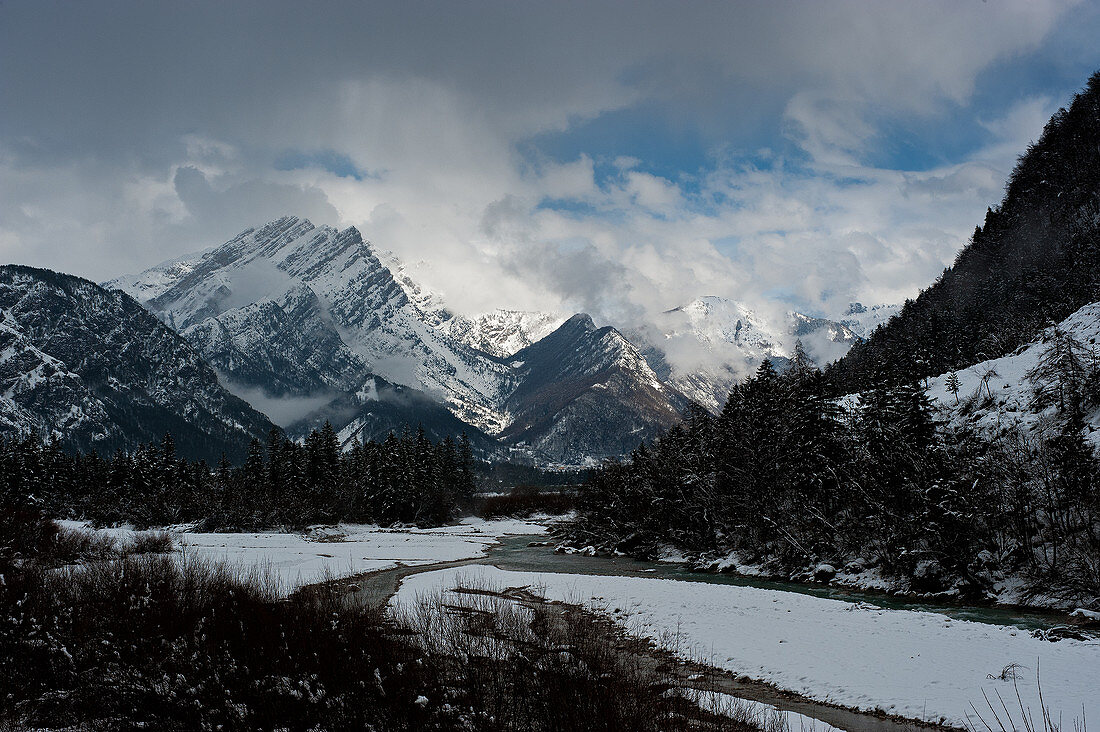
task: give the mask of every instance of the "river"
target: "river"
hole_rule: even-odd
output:
[[[887,609],[901,609],[941,613],[955,619],[1018,627],[1025,630],[1046,629],[1066,623],[1066,615],[1058,612],[1000,606],[973,606],[927,602],[871,591],[759,578],[712,572],[698,572],[680,563],[642,561],[626,557],[592,556],[577,554],[556,553],[552,546],[545,546],[545,536],[503,536],[501,543],[491,548],[485,558],[474,562],[493,565],[508,570],[576,574],[654,577],[712,584],[754,587],[870,604]]]
[[[473,565],[488,565],[505,571],[576,576],[630,577],[673,580],[714,585],[730,585],[859,603],[885,610],[912,610],[938,613],[953,619],[1031,630],[1065,623],[1065,615],[1001,607],[979,607],[912,601],[879,593],[705,572],[695,572],[681,564],[640,561],[629,558],[556,553],[544,535],[515,535],[504,537],[481,558],[421,566],[403,567],[362,576],[359,580],[361,600],[385,601],[394,594],[403,579],[423,572]],[[707,680],[711,683],[718,679],[717,688],[734,696],[796,713],[841,729],[863,732],[899,732],[913,729],[917,724],[901,718],[890,718],[824,703],[730,673],[716,671]],[[836,667],[835,672],[843,677],[845,669]]]

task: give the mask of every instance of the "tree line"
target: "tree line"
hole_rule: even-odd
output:
[[[140,528],[195,522],[208,529],[254,529],[278,526],[299,527],[315,523],[344,521],[438,525],[452,518],[460,507],[469,503],[475,489],[474,462],[467,437],[431,442],[422,429],[389,436],[383,441],[354,442],[342,451],[335,430],[327,423],[298,443],[273,429],[266,444],[252,440],[244,463],[235,467],[225,457],[215,466],[178,457],[171,435],[158,444],[146,444],[131,452],[118,451],[108,459],[95,454],[70,454],[56,441],[44,441],[34,434],[18,440],[0,440],[0,505],[106,524],[130,523]]]
[[[1100,596],[1100,464],[1083,435],[1085,410],[1097,405],[1097,379],[1079,382],[1072,350],[1061,337],[1033,373],[1038,408],[1050,404],[1060,425],[1041,435],[1017,430],[994,436],[970,427],[966,419],[947,421],[938,414],[918,381],[881,382],[854,399],[832,399],[825,377],[799,351],[790,370],[780,375],[767,360],[755,374],[734,388],[720,415],[713,416],[700,407],[690,407],[684,420],[651,445],[642,445],[624,461],[607,462],[579,492],[577,517],[566,532],[571,541],[651,557],[668,544],[704,559],[737,552],[743,561],[767,565],[778,572],[796,573],[826,562],[852,570],[872,567],[886,575],[903,578],[917,591],[958,591],[981,597],[1007,572],[1025,572],[1047,591],[1072,596]],[[991,407],[992,396],[971,398]],[[963,411],[984,406],[968,402]]]

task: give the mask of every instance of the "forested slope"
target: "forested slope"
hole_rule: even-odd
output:
[[[1041,137],[1020,158],[1008,182],[1002,205],[989,210],[971,240],[937,282],[907,303],[899,314],[827,371],[830,381],[843,392],[860,391],[883,379],[894,381],[944,373],[1010,352],[1033,338],[1041,329],[1064,318],[1086,304],[1100,300],[1100,75],[1097,71],[1067,109],[1060,109],[1049,121]]]

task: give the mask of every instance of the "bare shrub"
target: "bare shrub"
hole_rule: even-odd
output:
[[[1014,663],[1005,667],[1000,675],[988,675],[991,679],[1012,680],[1016,700],[1006,702],[998,690],[993,700],[983,691],[984,704],[980,710],[972,701],[971,706],[974,718],[967,714],[967,729],[971,732],[1063,732],[1068,729],[1074,732],[1088,732],[1083,712],[1081,717],[1074,716],[1068,728],[1063,720],[1061,714],[1055,715],[1044,700],[1039,667],[1037,662],[1035,681],[1039,702],[1039,721],[1035,720],[1035,713],[1023,700],[1018,686],[1019,670],[1026,668]]]
[[[18,567],[28,562],[45,566],[58,566],[68,563],[117,557],[119,553],[117,542],[111,537],[91,531],[62,527],[39,510],[23,506],[0,505],[0,574],[13,567]]]
[[[1019,672],[1027,668],[1017,663],[1010,663],[1002,668],[1000,674],[988,674],[987,678],[994,680],[1011,681],[1016,681],[1019,677]]]
[[[513,517],[525,518],[537,513],[556,515],[564,514],[574,509],[576,496],[573,492],[541,489],[533,486],[518,486],[506,495],[490,496],[479,499],[475,505],[475,513],[484,518]]]
[[[170,533],[166,531],[150,531],[136,534],[127,549],[132,554],[164,554],[171,553],[175,547],[174,541]]]
[[[534,601],[533,595],[516,592],[502,599],[469,587],[464,593],[428,598],[392,619],[381,608],[352,605],[338,582],[329,581],[287,597],[270,570],[238,568],[183,552],[169,555],[148,553],[55,568],[32,563],[8,574],[0,588],[0,710],[0,727],[96,729],[212,729],[559,730],[744,730],[746,725],[706,710],[676,689],[676,679],[640,654],[631,654],[612,623],[593,614]]]
[[[71,529],[59,526],[53,540],[53,547],[47,547],[39,558],[40,562],[43,556],[48,556],[58,562],[93,561],[119,557],[120,553],[119,544],[113,537],[89,530]]]
[[[398,621],[438,667],[437,674],[448,681],[448,704],[473,707],[478,713],[476,729],[509,730],[743,730],[759,728],[744,717],[731,717],[700,704],[696,690],[683,687],[683,679],[668,665],[642,649],[647,643],[628,636],[609,618],[574,605],[547,602],[528,588],[495,589],[465,579],[457,590],[420,597],[416,603],[402,609]]]

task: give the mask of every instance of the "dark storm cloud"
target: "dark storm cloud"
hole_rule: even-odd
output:
[[[176,194],[193,217],[211,227],[230,232],[249,227],[250,222],[272,220],[281,216],[287,211],[294,211],[309,219],[320,222],[334,221],[338,219],[338,214],[323,192],[315,188],[248,180],[221,190],[215,189],[200,170],[190,166],[177,169],[173,181]]]

